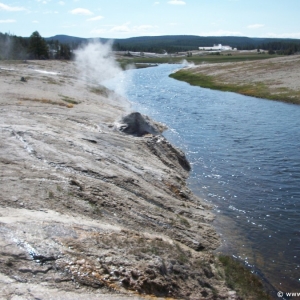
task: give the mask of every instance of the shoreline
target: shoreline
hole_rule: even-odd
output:
[[[192,85],[223,91],[235,92],[243,95],[295,104],[300,104],[300,87],[298,83],[300,79],[300,55],[287,56],[272,58],[261,61],[253,61],[218,63],[210,64],[204,64],[183,69],[169,76],[175,79],[185,81]]]
[[[238,294],[225,283],[225,267],[212,252],[219,244],[219,238],[211,224],[214,217],[209,207],[190,191],[185,183],[189,173],[184,153],[174,147],[163,136],[143,133],[140,137],[123,133],[116,129],[114,124],[129,108],[114,93],[101,86],[95,86],[79,80],[74,63],[54,61],[30,61],[26,63],[18,63],[0,68],[1,153],[1,180],[3,184],[0,206],[1,237],[0,241],[3,257],[0,271],[1,295],[8,297],[18,292],[18,295],[48,298],[85,297],[109,297],[113,299],[145,299],[149,296],[191,299],[207,298],[211,300],[215,297],[237,299]]]

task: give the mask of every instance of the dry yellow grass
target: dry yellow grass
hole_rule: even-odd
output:
[[[73,108],[74,106],[73,104],[60,102],[59,101],[55,101],[50,99],[42,98],[41,99],[35,98],[21,97],[20,100],[25,101],[32,101],[47,104],[62,106],[69,108]]]

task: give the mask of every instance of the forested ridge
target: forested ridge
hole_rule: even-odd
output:
[[[124,39],[118,39],[112,40],[113,50],[118,51],[148,52],[161,53],[174,53],[195,50],[199,47],[210,46],[217,44],[228,45],[239,50],[247,50],[262,49],[267,51],[271,54],[274,53],[286,55],[296,54],[300,52],[300,39],[253,38],[245,37],[226,36],[214,37],[216,36],[207,37],[187,35],[173,35],[171,36],[152,36],[136,37]],[[0,33],[0,59],[71,59],[74,50],[94,39],[89,39],[69,36],[65,35],[58,35],[46,38],[41,37],[36,30],[30,37],[22,37],[5,33]],[[106,42],[110,39],[101,39],[102,42]]]

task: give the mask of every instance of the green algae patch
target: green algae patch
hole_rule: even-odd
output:
[[[227,255],[220,255],[219,260],[223,268],[225,276],[226,285],[231,289],[236,291],[238,295],[244,299],[250,299],[271,300],[272,298],[264,289],[263,285],[259,278],[255,275],[247,268],[243,264]]]

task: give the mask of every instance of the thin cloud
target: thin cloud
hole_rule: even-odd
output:
[[[265,26],[264,24],[254,24],[247,26],[247,28],[252,29],[256,29],[261,28]]]
[[[6,20],[0,20],[0,23],[14,23],[17,21],[12,19],[8,19]]]
[[[155,1],[153,5],[159,5],[161,3],[157,1],[156,2]]]
[[[76,15],[93,15],[93,14],[90,10],[82,8],[78,8],[71,10],[70,13]]]
[[[87,19],[87,21],[98,21],[104,18],[103,16],[98,16],[91,18]]]
[[[59,1],[58,4],[63,6],[64,4],[65,6],[65,2],[63,1]]]
[[[167,4],[176,5],[184,5],[187,3],[181,0],[172,0],[167,2],[169,3]]]
[[[130,32],[130,29],[128,25],[131,23],[128,22],[126,23],[125,24],[113,27],[110,31],[113,32],[127,33]]]
[[[26,10],[26,9],[22,7],[10,6],[6,5],[2,3],[0,3],[0,11],[3,10],[12,12],[17,11],[21,11]]]

